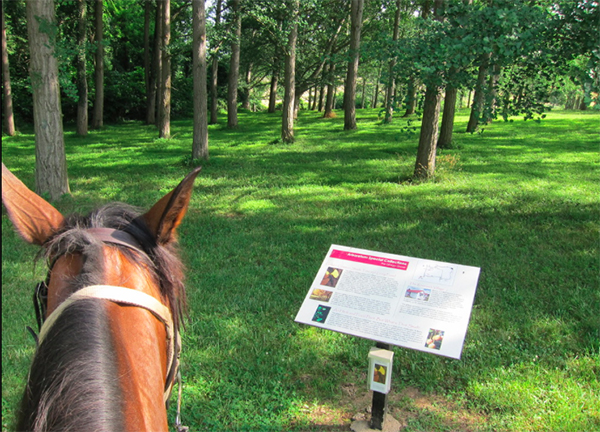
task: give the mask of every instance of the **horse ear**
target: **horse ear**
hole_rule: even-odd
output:
[[[146,213],[142,217],[155,237],[157,244],[167,244],[175,239],[175,232],[181,221],[186,213],[193,189],[194,181],[201,169],[200,166],[186,176],[176,188],[162,198]]]
[[[26,241],[33,244],[43,245],[53,233],[57,231],[64,223],[64,218],[60,212],[42,198],[29,189],[2,163],[2,200],[7,210],[9,218],[20,235]]]

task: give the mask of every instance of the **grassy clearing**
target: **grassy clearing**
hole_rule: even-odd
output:
[[[231,132],[221,125],[210,126],[211,161],[205,163],[179,237],[187,266],[190,319],[184,338],[184,422],[196,430],[349,430],[350,419],[370,404],[366,384],[368,341],[297,324],[292,321],[324,256],[332,243],[482,267],[482,271],[462,359],[458,361],[396,347],[395,381],[389,407],[408,431],[579,431],[600,429],[600,375],[599,204],[598,113],[551,112],[541,125],[533,122],[493,123],[481,134],[464,134],[468,112],[458,114],[454,148],[439,153],[436,180],[411,185],[407,180],[413,170],[417,137],[400,133],[401,118],[391,125],[380,125],[375,110],[358,110],[358,131],[343,132],[343,118],[323,120],[315,113],[300,113],[294,145],[279,144],[279,115],[240,113],[240,128]],[[155,129],[136,123],[109,126],[82,139],[67,131],[66,144],[72,195],[56,205],[62,212],[85,212],[112,199],[147,207],[176,185],[189,169],[192,133],[190,120],[172,123],[173,140],[157,140]],[[34,322],[30,298],[34,283],[46,273],[42,265],[32,266],[35,249],[16,238],[4,212],[2,220],[3,283],[2,302],[2,430],[9,428],[33,351],[33,343],[23,327]],[[32,134],[25,132],[14,138],[3,138],[2,159],[28,186],[33,186],[34,146]]]

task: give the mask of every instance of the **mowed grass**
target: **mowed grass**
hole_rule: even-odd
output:
[[[351,418],[371,404],[366,389],[367,354],[372,342],[294,323],[296,313],[331,243],[481,267],[481,274],[461,361],[396,347],[390,410],[407,431],[600,431],[600,348],[599,229],[600,213],[599,138],[600,114],[583,112],[551,112],[543,122],[495,122],[479,134],[464,134],[469,112],[460,112],[455,123],[454,149],[438,152],[437,178],[427,182],[410,183],[419,135],[402,134],[403,118],[382,126],[375,110],[358,110],[358,131],[343,132],[343,112],[335,119],[322,119],[318,113],[301,112],[296,125],[297,142],[288,146],[280,143],[280,114],[239,113],[239,129],[231,131],[221,124],[209,127],[211,160],[203,164],[189,211],[179,233],[187,274],[190,318],[183,336],[183,422],[193,430],[226,431],[259,430],[349,430]],[[55,204],[62,212],[84,212],[109,201],[122,201],[147,208],[174,187],[190,169],[192,125],[188,119],[172,122],[173,139],[159,140],[155,128],[136,123],[114,124],[80,139],[71,130],[65,133],[72,195]],[[2,428],[10,429],[35,345],[24,327],[35,323],[31,296],[35,283],[46,275],[43,263],[33,264],[36,248],[23,243],[14,233],[4,210],[2,222]],[[30,187],[34,185],[34,137],[25,130],[18,137],[3,138],[2,161]]]

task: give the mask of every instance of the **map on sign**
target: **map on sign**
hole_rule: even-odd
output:
[[[297,322],[390,344],[454,358],[460,358],[479,276],[480,268],[334,245],[332,244],[307,294],[296,317]]]

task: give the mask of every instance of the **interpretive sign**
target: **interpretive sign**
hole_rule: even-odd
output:
[[[454,358],[460,358],[469,320],[479,275],[479,268],[334,245],[332,245],[295,319],[298,322],[381,342]]]

